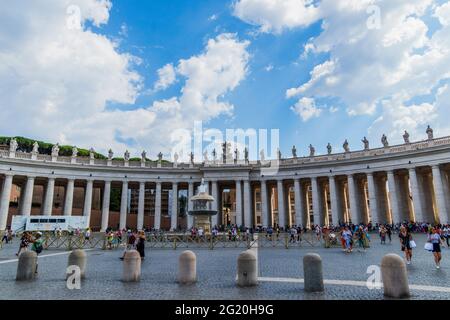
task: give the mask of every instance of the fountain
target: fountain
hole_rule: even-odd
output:
[[[215,200],[215,199],[206,192],[206,187],[204,183],[204,179],[202,179],[198,194],[194,196],[189,200],[193,202],[193,210],[189,211],[188,214],[194,217],[194,227],[198,229],[202,228],[206,234],[211,232],[211,217],[217,214],[217,210],[211,210],[209,204]]]

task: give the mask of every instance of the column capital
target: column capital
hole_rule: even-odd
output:
[[[3,174],[6,176],[13,176],[16,174],[12,171],[5,171],[3,172],[0,173]]]
[[[28,175],[27,178],[27,180],[35,180],[36,178],[36,176],[32,175]]]
[[[431,165],[432,169],[440,169],[440,164],[433,164],[435,165]]]

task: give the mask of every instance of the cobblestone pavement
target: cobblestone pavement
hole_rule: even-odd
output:
[[[325,293],[311,294],[303,292],[303,284],[294,282],[260,282],[256,288],[239,288],[235,286],[236,263],[237,258],[242,249],[192,249],[197,255],[197,265],[198,283],[188,286],[181,286],[175,282],[178,265],[178,257],[183,250],[160,249],[156,250],[146,249],[146,259],[142,265],[142,274],[140,283],[124,283],[120,280],[122,275],[121,250],[113,251],[92,250],[87,252],[88,260],[86,275],[80,290],[70,290],[66,288],[65,275],[68,254],[61,251],[44,251],[39,259],[39,277],[33,282],[15,282],[17,263],[15,253],[18,246],[18,239],[15,243],[7,245],[0,251],[0,299],[87,299],[185,299],[189,300],[224,299],[384,299],[382,290],[370,290],[366,287],[345,285],[325,285]],[[355,251],[348,255],[338,248],[308,247],[287,249],[281,248],[259,248],[259,271],[261,277],[303,278],[302,258],[306,253],[313,252],[320,254],[323,260],[324,278],[332,280],[346,280],[367,281],[367,267],[371,265],[380,265],[383,255],[389,253],[402,254],[398,240],[394,234],[392,244],[380,245],[376,234],[372,240],[371,247],[364,252]],[[423,249],[425,235],[415,235],[418,247],[414,251],[412,265],[408,266],[409,284],[444,287],[450,288],[450,249],[443,248],[443,259],[440,270],[435,269],[432,254]],[[412,290],[412,299],[450,299],[450,292]]]

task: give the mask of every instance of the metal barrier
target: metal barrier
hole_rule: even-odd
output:
[[[322,234],[318,237],[315,233],[311,231],[292,236],[287,233],[274,234],[270,235],[263,233],[251,235],[241,234],[236,236],[232,236],[227,234],[195,236],[189,234],[163,233],[158,234],[154,233],[146,233],[146,247],[152,249],[172,249],[199,248],[208,249],[235,248],[250,249],[256,246],[260,248],[282,248],[286,249],[308,247],[315,247],[336,248],[342,246],[340,234],[336,233],[335,241],[331,241],[327,234]],[[44,249],[63,249],[67,250],[95,248],[106,250],[109,249],[117,249],[126,245],[128,240],[126,234],[120,238],[116,236],[112,237],[108,237],[103,233],[92,233],[90,237],[86,238],[84,234],[76,235],[66,233],[58,234],[51,232],[44,234]],[[258,238],[253,236],[258,234]]]
[[[64,249],[68,250],[81,249],[89,249],[96,248],[105,250],[108,249],[117,249],[120,245],[124,243],[125,238],[119,239],[111,243],[110,244],[105,234],[101,233],[93,233],[90,237],[86,237],[82,234],[79,235],[67,234],[56,235],[52,233],[46,233],[43,235],[44,239],[44,249]]]

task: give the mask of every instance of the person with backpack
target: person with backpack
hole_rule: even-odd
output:
[[[34,240],[31,240],[32,244],[31,250],[35,252],[36,252],[37,256],[43,251],[43,244],[44,240],[42,238],[42,234],[41,232],[37,232]],[[36,266],[35,273],[38,273],[38,264],[36,260]]]

